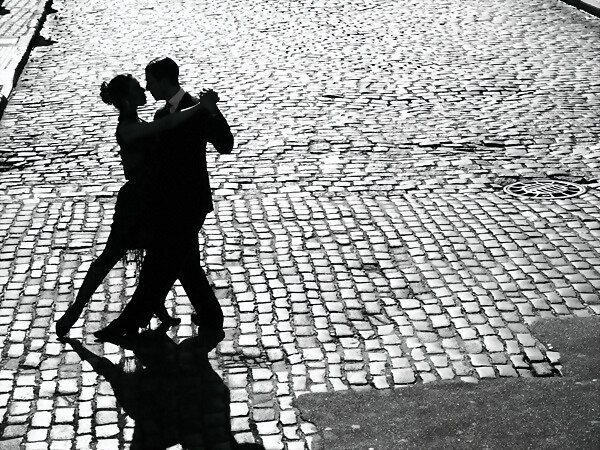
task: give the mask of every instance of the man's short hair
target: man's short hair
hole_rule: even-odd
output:
[[[179,79],[178,81],[179,72],[179,68],[177,64],[171,58],[167,57],[160,57],[152,60],[146,67],[146,71],[148,72],[158,80],[165,79],[171,83],[179,86]]]

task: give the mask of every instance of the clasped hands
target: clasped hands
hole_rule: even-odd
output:
[[[215,115],[218,110],[216,104],[220,99],[218,95],[214,90],[210,89],[203,89],[199,97],[199,101],[203,108],[207,110],[210,114]]]

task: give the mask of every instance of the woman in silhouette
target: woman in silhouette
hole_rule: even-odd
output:
[[[116,263],[126,255],[128,250],[141,250],[147,248],[151,241],[158,238],[159,230],[164,229],[169,219],[161,213],[166,200],[161,197],[160,175],[161,155],[157,141],[159,133],[175,128],[218,101],[217,93],[210,90],[203,92],[197,105],[152,122],[146,122],[139,118],[137,108],[147,103],[145,91],[136,79],[129,75],[118,75],[108,83],[102,82],[100,96],[104,102],[117,107],[119,114],[116,137],[127,182],[119,189],[111,230],[102,254],[91,264],[74,302],[57,322],[56,331],[59,338],[64,338],[81,314],[97,288]],[[179,324],[181,320],[170,317],[163,303],[154,312],[164,325],[169,327]]]

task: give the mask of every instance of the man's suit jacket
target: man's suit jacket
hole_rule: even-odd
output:
[[[207,142],[211,143],[220,154],[229,154],[233,147],[233,137],[226,120],[219,111],[215,117],[201,111],[197,116],[172,130],[162,133],[161,138],[162,156],[158,169],[164,184],[163,194],[167,204],[168,220],[199,226],[205,215],[213,210],[212,196],[206,160],[206,152]],[[198,103],[198,99],[186,93],[176,109],[181,110],[192,106]],[[164,107],[155,112],[155,120],[165,116],[169,114],[168,108]]]

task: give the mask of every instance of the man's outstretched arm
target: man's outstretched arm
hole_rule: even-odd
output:
[[[214,110],[206,113],[202,119],[204,133],[207,141],[211,143],[220,154],[228,154],[232,152],[234,144],[234,139],[229,126],[226,120],[215,104]]]

